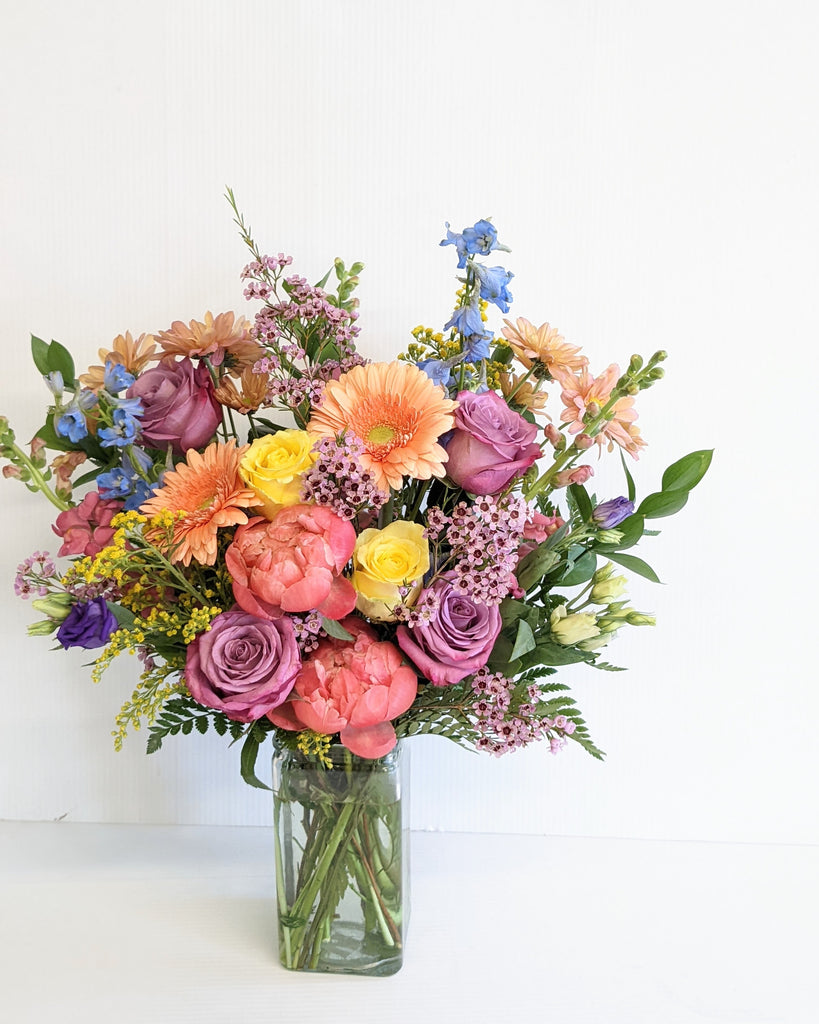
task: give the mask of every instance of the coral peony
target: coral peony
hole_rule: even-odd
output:
[[[283,508],[270,522],[258,516],[238,529],[225,555],[225,562],[233,580],[234,597],[241,608],[253,614],[271,618],[285,612],[297,613],[315,609],[328,618],[338,619],[352,611],[357,597],[352,586],[341,574],[352,554],[356,539],[355,528],[329,508],[300,504]]]
[[[417,693],[417,678],[412,669],[402,663],[401,653],[391,642],[379,641],[374,629],[351,615],[340,623],[354,638],[352,642],[330,638],[323,640],[303,664],[289,700],[266,715],[276,726],[293,730],[311,729],[322,734],[340,734],[340,741],[358,757],[380,758],[395,746],[396,734],[392,721],[409,709]]]

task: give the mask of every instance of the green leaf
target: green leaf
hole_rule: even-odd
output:
[[[595,552],[591,551],[587,551],[577,560],[571,570],[563,577],[559,581],[562,586],[571,586],[586,582],[591,579],[596,569],[597,563],[597,556]]]
[[[503,627],[508,627],[520,619],[526,617],[531,607],[524,602],[507,597],[503,599],[499,607]]]
[[[243,779],[248,785],[261,789],[270,790],[270,787],[260,780],[258,778],[255,773],[255,768],[259,747],[259,743],[253,731],[247,734],[246,739],[241,751],[240,762],[241,775]]]
[[[109,610],[115,617],[120,627],[130,628],[136,621],[136,616],[129,610],[111,601],[105,601]]]
[[[343,627],[337,621],[329,619],[322,615],[321,618],[321,627],[331,637],[342,640],[353,641],[354,637]]]
[[[684,490],[673,489],[666,491],[656,492],[647,496],[640,505],[637,512],[647,518],[660,518],[674,514],[682,508],[687,502],[689,495],[688,491]]]
[[[531,651],[535,649],[536,645],[535,637],[531,628],[525,619],[519,619],[516,636],[514,644],[509,660],[514,661]]]
[[[627,492],[628,500],[633,503],[635,500],[636,492],[635,483],[626,463],[622,448],[620,451],[620,457],[622,466],[627,482]]]
[[[678,490],[690,491],[699,483],[709,468],[713,454],[713,449],[693,452],[685,456],[667,468],[663,475],[661,486],[663,491]]]
[[[592,504],[585,487],[579,484],[571,484],[568,488],[569,493],[574,500],[582,519],[587,522],[590,519],[593,508]]]
[[[589,655],[585,652],[578,651],[569,647],[547,641],[542,641],[537,644],[534,652],[526,660],[528,668],[537,664],[550,665],[565,665],[574,664],[589,660]]]
[[[228,727],[226,721],[220,716],[215,716],[213,722],[214,727],[217,733],[221,736],[225,735]]]
[[[201,715],[194,720],[197,731],[201,734],[205,734],[208,729],[208,717],[205,715]]]
[[[67,387],[73,386],[75,382],[75,371],[73,358],[68,350],[58,342],[52,340],[48,347],[47,358],[49,368],[48,372],[59,371]]]
[[[31,337],[31,347],[32,357],[36,367],[41,374],[45,376],[50,373],[48,358],[48,354],[49,346],[46,342],[32,334]]]
[[[315,287],[323,289],[327,283],[332,272],[333,268],[331,267],[326,273],[320,281],[316,283]]]
[[[153,753],[160,749],[162,745],[162,736],[158,733],[152,731],[149,735],[147,743],[146,753],[149,754]]]
[[[521,561],[515,572],[522,591],[527,591],[549,571],[559,561],[559,556],[551,547],[547,539],[526,555]]]
[[[637,574],[655,583],[661,583],[653,569],[644,561],[636,556],[619,553],[609,552],[607,557]]]

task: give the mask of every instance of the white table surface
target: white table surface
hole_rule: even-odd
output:
[[[349,1022],[543,1022],[611,1024],[700,1024],[707,1022],[814,1024],[819,1021],[818,848],[548,837],[412,833],[412,915],[403,970],[392,978],[376,979],[296,974],[280,968],[277,959],[271,832],[266,829],[0,822],[0,1019],[4,1024],[174,1022],[345,1024]]]

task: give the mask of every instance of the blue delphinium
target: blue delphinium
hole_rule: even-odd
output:
[[[153,464],[150,458],[142,449],[131,447],[123,452],[122,464],[98,475],[96,482],[98,491],[103,499],[123,500],[125,511],[137,510],[150,496],[157,484],[151,484],[145,478]]]
[[[459,256],[458,269],[466,266],[467,255],[486,255],[493,250],[509,251],[508,247],[504,246],[497,241],[497,229],[486,219],[477,222],[471,227],[465,229],[460,233],[455,233],[450,230],[449,222],[446,223],[447,237],[440,242],[440,246],[454,245]]]
[[[87,436],[88,432],[85,416],[76,400],[70,403],[57,420],[55,429],[58,436],[67,438],[73,443],[77,443]]]
[[[497,305],[503,313],[507,313],[512,299],[507,287],[514,274],[501,267],[488,268],[476,263],[472,265],[480,287],[480,298]]]
[[[137,420],[126,408],[115,408],[112,417],[113,422],[111,426],[100,429],[98,433],[102,447],[122,447],[132,444],[136,438],[139,425]]]
[[[457,307],[452,316],[445,326],[444,331],[453,328],[466,338],[472,335],[483,335],[485,332],[483,320],[477,303]]]
[[[447,386],[452,378],[451,369],[448,361],[430,358],[417,362],[417,367],[429,376],[434,383],[440,385]]]
[[[104,387],[107,392],[112,395],[116,395],[121,391],[130,387],[135,382],[135,377],[122,364],[109,359],[106,361],[104,377]]]

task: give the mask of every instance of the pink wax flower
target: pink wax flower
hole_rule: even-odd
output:
[[[252,614],[275,619],[283,612],[298,613],[315,609],[328,618],[339,619],[350,613],[355,605],[356,595],[350,581],[340,575],[351,556],[356,540],[355,528],[330,509],[322,506],[298,504],[282,508],[271,521],[257,516],[239,527],[225,555],[225,562],[233,580],[234,597],[241,608]]]
[[[247,723],[257,720],[286,699],[291,690],[300,665],[300,654],[292,621],[286,616],[273,620],[262,618],[235,609],[214,617],[209,630],[198,635],[188,648],[184,679],[194,699],[205,706],[223,711],[230,719]]]
[[[396,735],[392,721],[409,709],[417,693],[417,678],[412,669],[402,663],[402,653],[390,642],[380,641],[372,628],[355,616],[349,616],[340,623],[354,637],[353,642],[331,638],[323,640],[303,664],[289,699],[266,716],[280,728],[300,731],[306,728],[328,735],[339,733],[341,742],[355,755],[366,758],[379,758],[395,747]]]
[[[52,528],[55,533],[64,540],[58,556],[77,555],[94,556],[110,543],[116,530],[110,526],[112,518],[123,509],[123,502],[101,499],[98,492],[94,491],[86,494],[78,505],[59,514]]]
[[[457,394],[459,405],[454,414],[455,429],[446,445],[448,460],[446,464],[447,475],[457,484],[473,494],[497,494],[514,479],[523,475],[542,453],[535,441],[537,428],[508,406],[496,392],[489,391],[478,394],[464,391]]]

